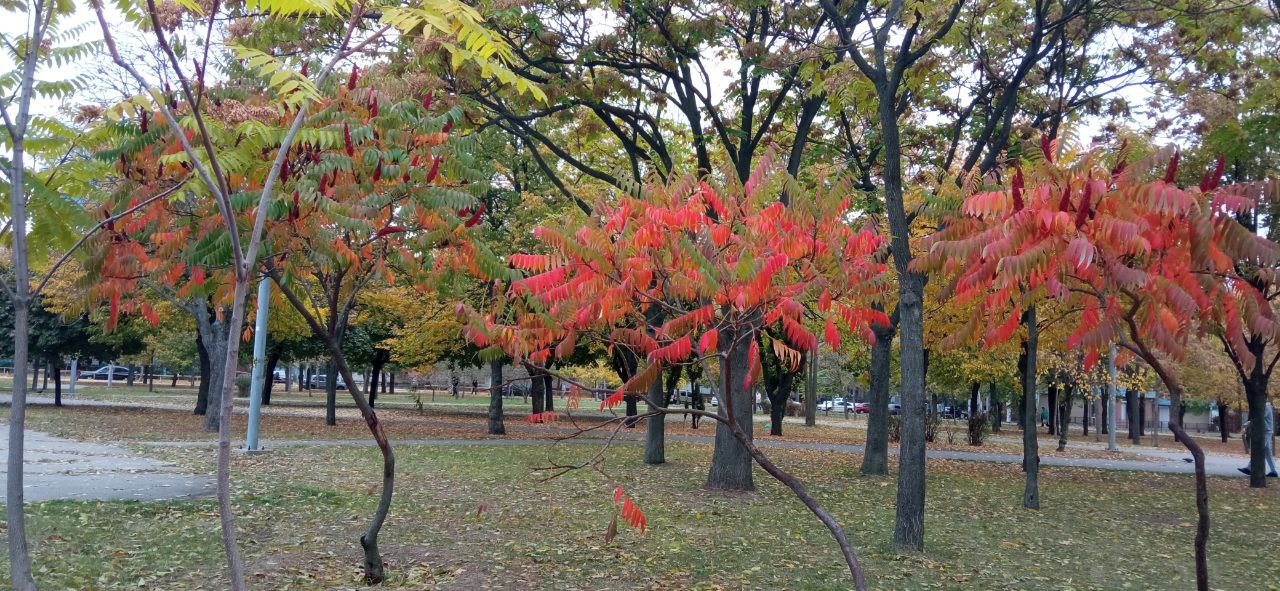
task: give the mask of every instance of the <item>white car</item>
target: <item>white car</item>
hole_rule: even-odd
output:
[[[817,410],[826,412],[835,411],[842,412],[847,408],[847,403],[842,399],[835,399],[833,400],[829,400],[822,402],[818,405]]]

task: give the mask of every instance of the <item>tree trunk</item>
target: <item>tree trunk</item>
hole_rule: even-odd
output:
[[[12,295],[14,321],[13,388],[10,411],[9,446],[7,463],[6,503],[7,533],[11,580],[15,591],[35,591],[36,587],[32,576],[25,524],[25,507],[23,481],[26,396],[26,373],[28,364],[29,336],[29,303],[25,249],[25,244],[19,244],[14,254],[15,266],[18,267],[15,291]],[[20,240],[26,231],[15,231],[15,240]]]
[[[544,412],[550,412],[554,411],[554,397],[555,391],[553,383],[553,379],[549,372],[543,370],[542,375],[543,383],[543,390],[545,398]]]
[[[1082,434],[1085,438],[1089,435],[1090,409],[1092,403],[1083,392],[1082,395]]]
[[[892,342],[894,334],[893,322],[888,328],[872,326],[876,338],[871,347],[869,407],[866,441],[861,469],[861,474],[885,476],[888,474],[888,428],[891,370]]]
[[[206,411],[204,415],[204,429],[209,432],[218,432],[220,427],[220,414],[221,402],[224,390],[221,386],[225,382],[226,352],[229,347],[228,340],[227,326],[224,322],[209,320],[208,325],[208,333],[210,341],[205,345],[209,353],[209,381]],[[230,384],[234,387],[234,375]],[[207,409],[214,409],[210,413]]]
[[[692,408],[695,410],[705,410],[705,401],[702,393],[700,384],[696,381],[691,384],[691,391],[690,395]],[[691,428],[697,430],[701,417],[698,415],[693,415],[691,419]]]
[[[336,426],[336,384],[337,380],[336,371],[336,364],[332,357],[326,364],[326,378],[325,382],[326,402],[326,407],[325,424],[329,426]],[[348,389],[355,385],[353,384],[347,384]]]
[[[271,395],[273,388],[275,371],[282,353],[280,350],[272,349],[269,353],[265,368],[264,377],[260,398],[262,405],[270,405],[271,401]]]
[[[526,362],[524,365],[530,377],[530,384],[529,393],[532,404],[531,414],[537,415],[544,412],[545,397],[543,391],[545,383],[541,375],[541,370],[535,366]]]
[[[1004,404],[998,400],[997,384],[993,383],[989,385],[990,410],[991,408],[993,417],[992,424],[992,432],[997,433],[1001,432],[1004,409]]]
[[[1039,510],[1038,481],[1038,470],[1039,464],[1037,431],[1036,427],[1037,411],[1037,382],[1036,378],[1038,345],[1038,328],[1035,307],[1030,307],[1024,312],[1023,321],[1027,329],[1027,337],[1024,344],[1023,395],[1025,408],[1023,437],[1024,449],[1024,468],[1026,472],[1026,480],[1023,503],[1026,508]]]
[[[1223,443],[1227,443],[1229,438],[1229,427],[1228,420],[1229,406],[1221,399],[1217,399],[1218,419],[1218,425],[1222,444]]]
[[[1059,419],[1058,432],[1059,437],[1057,451],[1065,451],[1067,445],[1072,407],[1072,397],[1074,386],[1069,384],[1064,390],[1060,402],[1059,409],[1057,414]]]
[[[1056,434],[1056,426],[1058,415],[1058,388],[1056,383],[1052,383],[1047,390],[1047,407],[1048,411],[1047,434],[1052,435]]]
[[[395,394],[395,379],[396,375],[394,372],[390,372],[388,376],[388,387],[387,392],[390,394]]]
[[[816,350],[806,358],[806,381],[805,386],[804,409],[805,425],[811,427],[816,425],[817,391],[818,363],[818,355]]]
[[[981,384],[976,381],[971,384],[971,388],[969,404],[969,414],[971,417],[976,415],[979,411],[979,395]]]
[[[503,421],[503,391],[504,387],[503,372],[503,361],[499,359],[489,362],[490,376],[490,402],[488,412],[488,434],[493,435],[505,435],[505,427]]]
[[[718,351],[722,356],[718,414],[739,429],[748,441],[752,441],[752,410],[753,402],[751,385],[746,381],[750,347],[758,321],[757,317],[737,318],[737,323],[721,330],[718,346]],[[750,491],[755,490],[752,474],[752,458],[747,448],[735,438],[733,428],[723,422],[718,421],[712,459],[706,484],[707,488],[717,490]]]
[[[1249,442],[1250,488],[1265,488],[1267,484],[1266,475],[1267,471],[1266,458],[1268,449],[1265,431],[1262,427],[1266,420],[1267,383],[1265,379],[1258,376],[1265,375],[1258,369],[1263,363],[1257,362],[1249,380],[1244,382],[1249,424],[1246,435]],[[1263,359],[1260,355],[1257,359]]]
[[[61,359],[56,362],[50,363],[53,369],[54,395],[55,406],[62,407],[62,392],[61,369]]]
[[[644,463],[651,465],[657,465],[665,463],[665,416],[660,411],[669,405],[663,400],[666,396],[663,381],[660,376],[649,386],[646,403],[650,414],[646,423],[646,431]]]
[[[134,386],[135,378],[135,366],[132,362],[127,365],[127,372],[126,385],[130,387]],[[46,376],[47,378],[47,371]]]
[[[1125,389],[1125,394],[1126,409],[1128,428],[1128,437],[1132,443],[1136,445],[1140,443],[1140,436],[1138,431],[1139,419],[1138,400],[1134,391],[1129,389]]]

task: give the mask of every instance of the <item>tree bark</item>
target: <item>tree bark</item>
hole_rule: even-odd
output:
[[[1023,321],[1027,329],[1027,336],[1024,345],[1023,386],[1024,410],[1024,418],[1025,426],[1023,432],[1024,454],[1024,468],[1026,472],[1026,479],[1023,503],[1027,509],[1040,509],[1038,490],[1038,470],[1039,464],[1037,431],[1036,426],[1037,414],[1037,381],[1036,377],[1038,344],[1038,327],[1035,307],[1031,306],[1024,312]]]
[[[725,422],[718,421],[712,459],[706,484],[707,489],[719,490],[750,491],[755,490],[752,474],[752,457],[748,450],[735,436],[730,423],[744,434],[746,440],[751,442],[753,429],[752,416],[753,399],[750,384],[746,382],[746,371],[749,366],[749,353],[758,318],[739,318],[737,323],[721,330],[718,346],[722,369],[718,395],[720,404],[718,412]]]
[[[1054,435],[1058,432],[1056,425],[1058,417],[1058,388],[1056,383],[1052,383],[1047,390],[1047,407],[1048,411],[1047,434]]]
[[[997,433],[1001,432],[1004,409],[1004,404],[998,400],[998,394],[996,384],[992,382],[989,386],[990,407],[992,411],[992,432]]]
[[[530,377],[530,384],[529,393],[532,403],[532,407],[531,414],[537,415],[544,412],[545,397],[543,391],[545,384],[542,378],[540,369],[526,361],[524,365]]]
[[[226,352],[229,347],[228,327],[226,323],[206,318],[205,336],[208,340],[204,345],[209,354],[209,380],[207,392],[206,411],[204,415],[204,429],[209,432],[215,432],[219,431],[221,421],[220,412],[222,396],[225,391],[221,386],[225,381],[225,366]],[[230,384],[234,387],[234,375]],[[213,412],[208,411],[213,408]]]
[[[649,387],[646,401],[650,415],[647,419],[644,462],[650,465],[657,465],[665,463],[665,416],[660,411],[669,405],[665,400],[665,387],[660,375]],[[662,402],[660,408],[656,403]]]
[[[56,362],[50,362],[53,369],[54,395],[55,406],[62,407],[62,396],[61,365],[60,360]]]
[[[1229,424],[1228,426],[1229,406],[1221,399],[1217,399],[1218,419],[1218,426],[1222,443],[1227,443],[1229,438]]]
[[[888,474],[888,428],[891,370],[892,343],[896,326],[894,319],[897,315],[896,309],[889,327],[872,326],[876,338],[871,347],[869,405],[867,436],[861,468],[861,474],[885,476]]]
[[[1074,386],[1069,384],[1064,390],[1060,400],[1059,409],[1057,414],[1059,419],[1058,432],[1059,437],[1057,451],[1065,451],[1067,445],[1072,407],[1072,397]]]
[[[804,406],[805,425],[811,427],[816,425],[817,389],[818,365],[818,355],[816,351],[807,357],[806,362],[806,376]]]
[[[503,421],[503,391],[504,387],[503,374],[503,361],[499,359],[489,362],[490,376],[490,402],[488,410],[488,434],[493,435],[505,435],[505,427]]]
[[[545,396],[544,412],[549,412],[554,411],[554,397],[555,391],[553,383],[553,379],[549,372],[544,370],[542,371],[543,387],[544,396]]]
[[[326,378],[325,382],[326,402],[325,424],[329,426],[336,426],[336,376],[336,364],[332,356],[326,365]],[[354,384],[347,384],[348,389]]]
[[[1140,437],[1138,429],[1139,419],[1138,400],[1134,391],[1130,389],[1125,389],[1125,395],[1126,409],[1128,428],[1128,437],[1132,443],[1136,445],[1140,443]]]
[[[1255,365],[1255,370],[1250,377],[1244,384],[1249,422],[1249,427],[1246,434],[1250,444],[1250,470],[1249,479],[1251,488],[1263,488],[1267,487],[1266,442],[1266,435],[1262,426],[1266,419],[1266,411],[1265,407],[1267,398],[1266,381],[1258,378],[1261,373],[1258,369],[1262,364],[1259,360]]]
[[[968,411],[970,416],[975,416],[979,411],[979,395],[981,384],[975,380],[971,385],[971,390],[970,394],[969,407]]]
[[[260,397],[263,405],[270,405],[271,401],[271,394],[273,389],[275,372],[282,353],[279,349],[273,349],[269,352],[265,370],[265,378],[262,385],[262,391]]]

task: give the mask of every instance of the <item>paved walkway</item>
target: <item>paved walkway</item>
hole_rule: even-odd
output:
[[[1181,474],[1192,474],[1194,470],[1188,453],[1180,449],[1169,448],[1157,449],[1125,447],[1115,453],[1115,458],[1073,457],[1041,455],[1042,466],[1055,466]],[[545,439],[440,439],[394,440],[392,445],[549,445],[553,441]],[[926,457],[952,460],[1003,463],[1021,463],[1022,455],[985,451],[929,450]],[[758,445],[765,448],[804,449],[842,453],[863,453],[864,447],[860,445],[760,439]],[[1213,476],[1245,477],[1236,469],[1247,464],[1247,460],[1241,457],[1211,454],[1206,456],[1206,473]],[[63,399],[68,406],[82,406],[124,408],[176,409],[187,410],[188,406],[159,403],[131,403],[100,401],[88,399]],[[371,440],[263,440],[266,447],[358,445],[374,445]],[[264,408],[264,413],[281,416],[315,416],[316,408],[281,406]],[[386,423],[398,422],[446,426],[456,426],[450,423],[426,418],[387,418]],[[715,440],[710,436],[668,434],[668,440],[708,444]],[[214,442],[135,442],[149,445],[190,447],[212,447]],[[625,431],[618,435],[617,444],[641,444],[644,434]],[[601,438],[584,437],[563,442],[573,444],[600,445]],[[29,403],[35,405],[52,404],[52,400],[44,397],[29,397]],[[1073,441],[1072,445],[1100,449],[1088,441]],[[339,415],[359,416],[354,409],[340,408]],[[0,395],[0,405],[9,403],[9,395]],[[573,429],[548,428],[568,435]],[[246,409],[237,407],[234,412],[241,415]],[[897,447],[890,446],[890,454],[897,454]]]
[[[215,483],[210,477],[186,474],[174,466],[130,451],[120,446],[81,442],[27,430],[25,440],[24,495],[28,502],[62,499],[73,500],[133,500],[148,501],[199,497],[213,494]],[[0,422],[0,454],[7,456],[9,424]],[[0,463],[0,488],[7,484],[6,467]]]

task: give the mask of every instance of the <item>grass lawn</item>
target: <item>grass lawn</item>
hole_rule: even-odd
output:
[[[388,589],[851,589],[839,553],[823,527],[779,485],[758,470],[756,495],[726,495],[702,490],[710,447],[698,444],[670,444],[667,466],[644,467],[637,446],[618,446],[609,452],[608,478],[591,471],[540,483],[537,468],[586,458],[595,446],[399,446],[396,501],[381,542],[390,575]],[[778,463],[796,472],[846,527],[864,562],[872,589],[1183,589],[1192,587],[1193,512],[1190,477],[1044,467],[1041,478],[1042,511],[1021,510],[1022,478],[1016,465],[929,461],[926,552],[900,555],[891,546],[895,480],[858,476],[859,455],[790,450],[771,450]],[[283,447],[268,455],[234,457],[236,510],[253,589],[360,588],[358,537],[376,501],[380,461],[372,447]],[[31,538],[41,589],[220,589],[223,563],[213,500],[143,503],[129,502],[45,502],[29,506]],[[1248,490],[1243,480],[1210,479],[1214,528],[1209,547],[1213,588],[1227,590],[1280,589],[1280,488]],[[612,543],[604,544],[615,483],[626,487],[649,516],[648,533],[624,529]],[[33,424],[84,437],[109,420],[98,412],[32,409]],[[212,449],[137,447],[201,473],[212,473]],[[172,417],[157,413],[127,424],[136,432],[149,424],[162,434]],[[155,434],[135,433],[137,439],[162,439]]]

